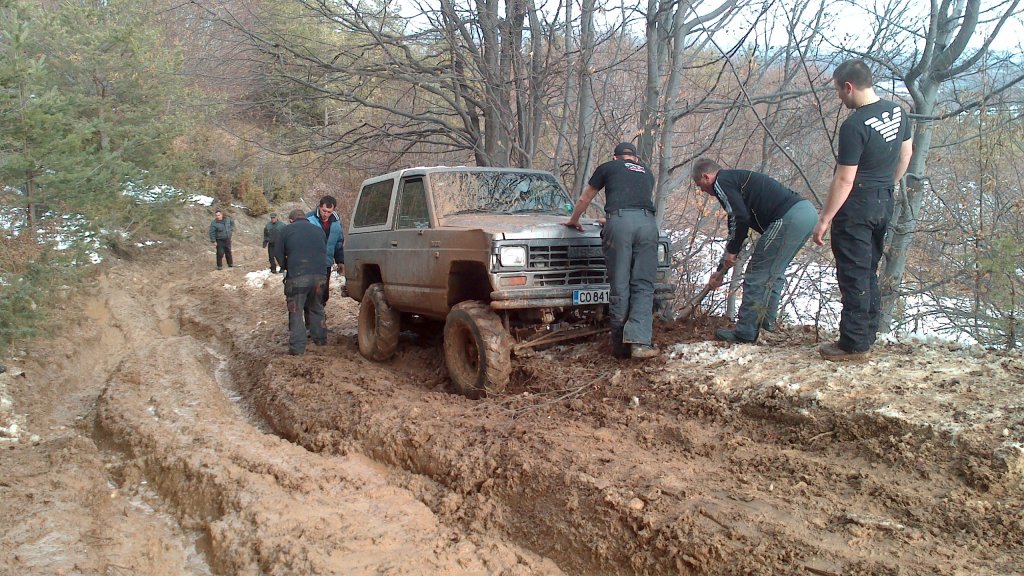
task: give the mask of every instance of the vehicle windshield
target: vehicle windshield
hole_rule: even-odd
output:
[[[539,213],[563,216],[572,214],[573,202],[553,175],[544,173],[500,172],[483,172],[438,172],[430,174],[430,186],[438,216],[442,218],[450,215],[471,213],[512,214]]]

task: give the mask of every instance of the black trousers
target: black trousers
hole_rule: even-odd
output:
[[[325,309],[330,293],[330,283],[331,267],[327,267],[325,273],[325,284],[323,289],[318,292],[317,296],[321,311],[325,318]],[[307,309],[306,315],[305,315],[307,326],[310,322],[310,316]]]
[[[301,354],[305,352],[307,341],[307,328],[315,343],[323,345],[326,341],[324,322],[324,312],[321,302],[320,294],[326,290],[327,278],[317,274],[285,279],[284,286],[289,318],[289,352],[293,354]]]
[[[225,239],[216,239],[216,264],[218,268],[222,268],[222,261],[226,259],[228,266],[233,266],[233,260],[231,248],[231,238]]]
[[[274,254],[275,246],[272,242],[267,246],[268,254],[269,267],[272,273],[276,273],[280,265],[276,258]]]
[[[831,246],[836,261],[837,279],[841,295],[842,309],[840,321],[838,347],[848,352],[863,352],[869,350],[875,341],[880,321],[881,303],[877,272],[878,265],[883,252],[885,235],[894,209],[893,187],[877,188],[866,188],[855,185],[852,193],[832,221]]]
[[[330,286],[331,266],[327,266],[325,274],[327,278],[327,284],[321,295],[321,304],[325,307],[327,302],[329,298],[330,292],[329,288]]]

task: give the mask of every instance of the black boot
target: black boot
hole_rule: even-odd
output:
[[[612,353],[615,358],[620,359],[627,359],[631,357],[631,345],[623,343],[623,327],[612,327],[610,336]]]

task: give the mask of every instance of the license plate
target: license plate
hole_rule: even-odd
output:
[[[601,304],[605,304],[609,303],[609,289],[593,289],[589,290],[573,290],[573,304],[576,305]]]

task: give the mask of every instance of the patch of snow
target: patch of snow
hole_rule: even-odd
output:
[[[141,203],[148,203],[152,204],[170,201],[175,199],[181,196],[181,191],[169,185],[155,185],[149,188],[143,188],[134,182],[129,182],[122,188],[122,194],[132,198]]]
[[[706,363],[717,361],[735,362],[741,365],[748,363],[756,350],[756,346],[743,344],[730,346],[721,346],[709,341],[693,343],[679,343],[672,346],[668,353],[669,358],[695,363]]]
[[[895,419],[906,419],[903,414],[898,410],[889,406],[884,406],[875,410],[876,413],[882,416]]]
[[[214,203],[214,198],[209,196],[193,194],[188,196],[187,199],[188,202],[193,204],[210,207]]]
[[[268,267],[268,269],[259,270],[254,272],[250,272],[245,275],[245,285],[249,288],[258,289],[262,289],[267,282],[273,277],[278,279],[282,275],[273,274],[272,275]]]

